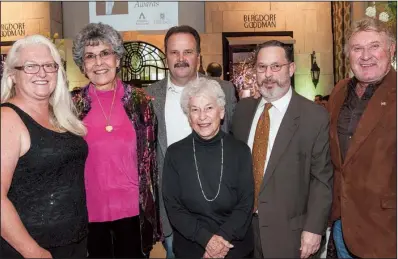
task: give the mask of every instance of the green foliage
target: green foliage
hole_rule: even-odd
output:
[[[390,29],[393,34],[396,35],[397,21],[397,2],[395,1],[382,2],[380,1],[378,2],[374,2],[374,5],[370,4],[370,6],[374,6],[376,9],[376,19],[380,19],[379,15],[382,13],[387,13],[388,17],[388,22],[387,20],[386,24]]]
[[[388,1],[388,7],[396,22],[397,6],[397,1]]]

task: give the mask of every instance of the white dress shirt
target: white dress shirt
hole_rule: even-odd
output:
[[[274,142],[280,126],[282,120],[285,114],[291,99],[292,95],[292,88],[290,87],[287,93],[281,98],[276,101],[272,102],[272,106],[269,111],[270,121],[270,128],[268,144],[267,151],[266,159],[264,169],[264,173],[265,173],[272,150]],[[258,106],[252,123],[247,145],[251,148],[252,151],[254,141],[255,133],[258,121],[264,109],[264,105],[268,102],[263,98],[262,98]]]
[[[187,116],[184,114],[180,104],[181,95],[184,87],[178,86],[172,83],[169,75],[168,80],[165,107],[165,118],[167,141],[167,147],[174,143],[179,141],[191,134],[192,130],[189,123]]]

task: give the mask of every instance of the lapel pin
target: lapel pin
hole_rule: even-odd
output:
[[[388,104],[385,102],[381,102],[381,106],[386,106]]]

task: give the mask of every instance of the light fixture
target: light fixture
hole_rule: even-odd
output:
[[[320,73],[320,69],[316,62],[315,50],[313,53],[309,55],[311,55],[311,75],[312,81],[315,87],[316,88],[319,81]]]

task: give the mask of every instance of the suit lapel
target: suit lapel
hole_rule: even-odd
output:
[[[279,162],[281,157],[288,146],[298,127],[300,114],[299,98],[295,92],[293,91],[292,97],[290,103],[286,112],[283,118],[276,137],[269,160],[265,173],[262,185],[261,184],[260,193],[262,191],[275,170],[275,169]]]
[[[392,67],[391,70],[379,86],[370,100],[359,122],[355,132],[352,138],[351,143],[349,148],[345,159],[344,164],[347,164],[353,156],[358,150],[362,144],[377,125],[384,113],[382,112],[388,107],[389,101],[389,96],[395,95],[396,84],[396,78],[393,82],[392,77],[396,77],[396,73]]]
[[[338,161],[338,167],[341,168],[342,164],[342,160],[340,147],[338,135],[337,130],[338,119],[340,112],[342,106],[347,95],[347,91],[348,85],[349,80],[345,80],[342,87],[338,89],[340,90],[336,93],[334,100],[333,98],[333,103],[327,104],[331,107],[330,109],[330,113],[332,114],[331,118],[330,127],[330,148],[331,150],[335,150],[337,151],[337,155],[338,157],[334,159],[334,161]]]
[[[154,109],[156,110],[156,114],[159,114],[158,118],[158,123],[159,139],[158,139],[160,147],[164,157],[167,147],[167,135],[166,131],[165,114],[165,107],[167,88],[167,79],[163,81],[156,90],[157,91],[156,95],[157,101],[154,102]]]

